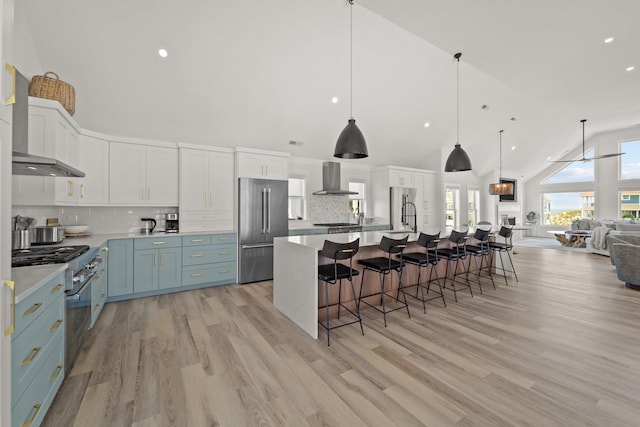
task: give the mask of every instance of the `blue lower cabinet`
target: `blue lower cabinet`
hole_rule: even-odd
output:
[[[133,266],[134,260],[134,246],[133,239],[119,239],[108,241],[108,265],[107,269],[108,273],[108,291],[107,293],[109,298],[132,294],[134,291],[134,270]]]
[[[226,263],[219,263],[189,266],[183,267],[183,274],[182,281],[184,286],[210,283],[213,285],[235,283],[236,281],[236,272],[237,264],[234,262],[230,262]]]
[[[182,252],[182,248],[165,248],[161,249],[148,249],[136,250],[134,253],[134,292],[137,293],[177,287],[181,286]]]

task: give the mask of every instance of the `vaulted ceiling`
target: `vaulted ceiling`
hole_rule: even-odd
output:
[[[437,166],[456,142],[456,52],[463,52],[460,64],[460,141],[471,157],[475,173],[480,176],[497,168],[498,132],[502,128],[505,149],[503,162],[526,179],[547,166],[547,156],[556,157],[581,143],[580,119],[587,118],[587,134],[640,124],[640,27],[635,21],[640,14],[640,1],[567,0],[559,1],[467,0],[358,0],[353,7],[353,115],[366,138],[371,157],[357,162],[425,167]],[[16,59],[27,76],[53,70],[76,88],[76,119],[86,128],[110,134],[222,146],[242,146],[287,151],[296,156],[331,159],[337,137],[350,115],[350,12],[347,0],[246,0],[242,2],[153,0],[124,1],[64,0],[53,2],[22,0],[16,3]],[[156,54],[161,46],[170,53],[164,60]],[[303,143],[293,147],[289,140]]]

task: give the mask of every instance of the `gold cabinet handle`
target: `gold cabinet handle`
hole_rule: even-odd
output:
[[[64,285],[61,283],[60,283],[57,285],[50,291],[52,294],[58,292]]]
[[[192,276],[190,277],[198,277],[202,276],[202,273],[195,273],[190,275]]]
[[[144,187],[141,187],[140,192],[140,197],[143,201],[145,197],[145,191]]]
[[[154,255],[153,260],[154,265],[157,265],[157,255]]]
[[[222,269],[217,271],[221,274],[228,273],[231,271],[229,269]]]
[[[49,379],[50,382],[54,381],[57,379],[63,368],[63,366],[61,365],[57,365],[56,370],[52,376]]]
[[[33,405],[33,413],[30,418],[25,421],[22,425],[21,427],[27,427],[31,425],[38,413],[41,407],[41,404],[37,404]]]
[[[81,191],[80,192],[80,196],[81,198],[85,198],[85,187],[83,182],[80,186]]]
[[[194,258],[198,257],[202,257],[204,255],[202,254],[193,254],[190,256]]]
[[[57,330],[61,325],[63,322],[63,320],[62,319],[58,319],[54,324],[49,330],[49,332],[53,332]]]
[[[94,306],[92,311],[94,312],[99,308],[99,304],[97,304]]]
[[[193,239],[190,241],[194,243],[199,242],[203,242],[203,239]]]
[[[228,251],[220,251],[219,250],[218,255],[228,255],[231,253]]]
[[[73,181],[69,180],[67,181],[68,187],[68,197],[72,197],[73,195]]]
[[[102,300],[107,296],[104,294],[105,293],[101,294],[100,299],[101,300]]]
[[[11,335],[15,330],[15,282],[10,280],[4,279],[4,283],[11,291],[11,325],[5,330],[4,335],[7,336]]]
[[[209,207],[212,207],[213,205],[212,192],[209,192]]]
[[[11,94],[9,98],[5,101],[5,105],[10,105],[15,103],[16,101],[16,96],[15,98],[16,90],[16,71],[15,67],[11,66],[10,64],[6,64],[6,67],[12,77],[11,92]]]
[[[161,254],[160,257],[160,264],[163,265],[164,263],[164,254]]]
[[[41,349],[41,347],[34,347],[29,357],[25,359],[21,362],[21,366],[23,366],[27,365],[33,361],[33,360],[37,355]]]
[[[150,200],[151,198],[151,192],[150,187],[147,187],[147,200]]]
[[[267,176],[269,175],[268,166],[267,164],[265,167],[266,173],[265,175]]]
[[[26,316],[32,314],[38,310],[42,305],[42,303],[35,303],[32,307],[24,312],[23,311],[23,316]]]
[[[101,251],[108,252],[109,250],[109,248],[107,247],[103,247],[101,250]]]
[[[229,237],[219,237],[218,240],[220,241],[224,241],[229,240]]]
[[[163,245],[167,243],[164,241],[155,241],[151,244],[156,245]]]

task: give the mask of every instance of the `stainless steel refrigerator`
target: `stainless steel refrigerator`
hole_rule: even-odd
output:
[[[238,266],[240,284],[273,279],[273,237],[288,236],[288,181],[239,178],[239,215],[238,219],[239,243]]]

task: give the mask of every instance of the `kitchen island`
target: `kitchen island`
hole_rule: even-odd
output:
[[[328,263],[333,261],[323,257],[319,259],[319,252],[322,248],[325,240],[329,240],[339,243],[348,243],[360,237],[360,249],[353,261],[354,268],[360,269],[357,263],[358,259],[381,255],[387,256],[376,248],[383,236],[395,239],[401,239],[408,235],[408,242],[415,242],[420,233],[404,232],[372,231],[354,233],[292,236],[274,238],[274,261],[273,302],[274,306],[305,331],[317,340],[318,334],[318,264],[323,263]],[[364,286],[369,289],[363,291],[366,296],[369,290],[379,289],[377,274],[368,275]],[[357,293],[360,285],[360,277],[355,277],[354,282]],[[407,281],[403,279],[403,283],[412,283]]]

